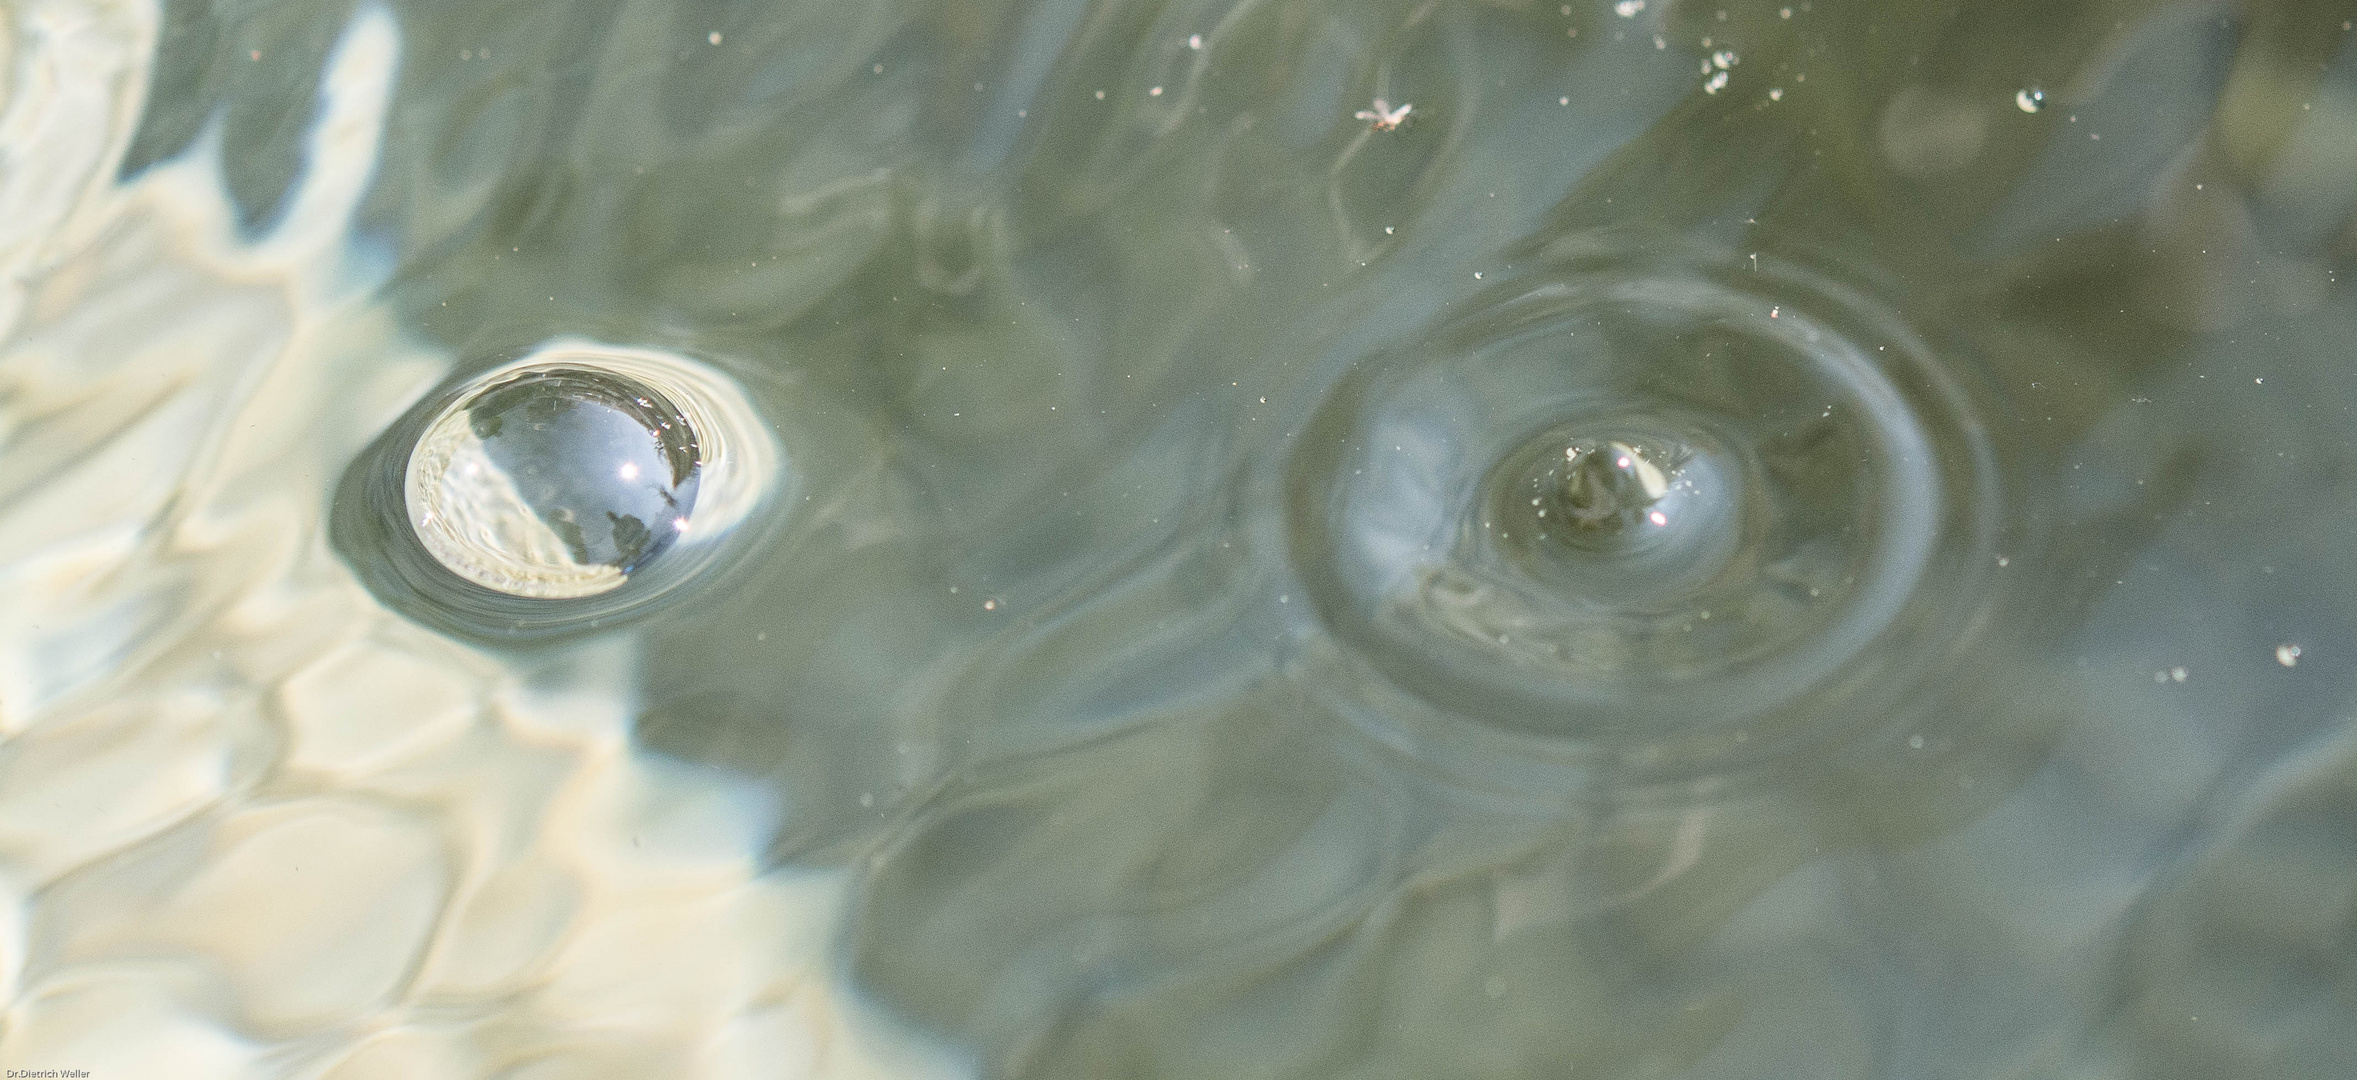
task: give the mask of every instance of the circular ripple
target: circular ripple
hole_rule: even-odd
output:
[[[547,346],[475,374],[415,407],[348,473],[334,525],[338,542],[377,595],[428,623],[480,636],[529,637],[597,627],[643,609],[707,568],[734,529],[785,479],[784,460],[741,388],[723,374],[675,354],[570,341]]]
[[[1305,433],[1289,479],[1295,558],[1328,626],[1405,690],[1452,714],[1476,716],[1518,730],[1622,746],[1775,728],[1763,720],[1837,697],[1887,697],[1972,622],[1972,587],[1994,532],[1996,469],[1967,397],[1919,340],[1854,294],[1789,266],[1719,266],[1660,257],[1582,260],[1488,292],[1413,348],[1360,363]]]

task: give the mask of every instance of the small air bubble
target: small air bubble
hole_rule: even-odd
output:
[[[2287,668],[2296,666],[2302,654],[2302,649],[2299,645],[2286,643],[2278,646],[2275,650],[2275,656],[2279,664]]]
[[[2025,113],[2037,113],[2045,107],[2046,98],[2041,88],[2029,87],[2018,90],[2014,100],[2018,108]]]

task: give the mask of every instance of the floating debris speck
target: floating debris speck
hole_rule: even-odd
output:
[[[1356,119],[1370,121],[1373,130],[1386,132],[1396,130],[1408,116],[1413,105],[1405,102],[1393,109],[1384,98],[1379,97],[1373,100],[1371,109],[1359,110],[1355,115]]]

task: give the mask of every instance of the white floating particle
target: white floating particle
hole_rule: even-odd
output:
[[[1559,99],[1559,105],[1563,106],[1567,106],[1569,102],[1568,96],[1561,96]]]
[[[1106,92],[1101,89],[1094,91],[1094,97],[1098,100],[1103,100],[1106,96]]]
[[[1646,8],[1646,0],[1619,0],[1614,9],[1617,15],[1623,18],[1632,18]]]
[[[1792,9],[1788,7],[1779,8],[1779,18],[1789,20],[1792,16]]]
[[[709,44],[716,46],[721,44],[723,40],[723,36],[721,32],[713,31],[706,36]]]
[[[1909,737],[1908,743],[1911,748],[1919,750],[1925,746],[1925,738],[1920,734],[1914,734]]]
[[[1191,34],[1187,40],[1188,47],[1192,50],[1201,50],[1203,43],[1203,39],[1201,34]]]
[[[1155,86],[1150,88],[1149,93],[1149,97],[1158,97],[1162,95],[1164,88],[1160,86]]]
[[[1724,70],[1712,75],[1704,84],[1705,92],[1711,94],[1716,94],[1728,84],[1729,76]]]
[[[2180,666],[2169,668],[2168,675],[2173,682],[2181,683],[2185,682],[2188,676],[2187,668]]]
[[[2286,643],[2277,647],[2275,653],[2277,661],[2283,666],[2288,668],[2296,666],[2303,652],[2299,645]]]
[[[2042,110],[2045,104],[2045,96],[2041,88],[2028,87],[2017,91],[2015,101],[2018,108],[2025,113],[2035,113]]]
[[[1722,50],[1712,54],[1710,61],[1712,65],[1721,70],[1729,69],[1739,63],[1739,56],[1733,50]]]
[[[1780,101],[1783,94],[1782,88],[1771,88],[1767,95],[1771,101]]]

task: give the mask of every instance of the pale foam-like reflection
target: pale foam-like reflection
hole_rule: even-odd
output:
[[[0,122],[0,443],[0,999],[0,1060],[11,1069],[84,1069],[94,1075],[289,1076],[539,1075],[868,1076],[933,1074],[936,1065],[864,1051],[818,962],[842,892],[832,875],[764,875],[757,861],[775,810],[761,791],[641,757],[628,741],[633,645],[617,638],[520,665],[415,629],[379,606],[327,549],[322,518],[337,470],[448,367],[403,340],[370,298],[344,229],[373,164],[401,35],[382,11],[356,17],[333,54],[304,175],[279,226],[252,243],[237,238],[209,148],[114,187],[157,29],[152,4],[54,0],[8,8],[0,39],[15,44]],[[715,520],[741,514],[773,451],[742,442]]]

